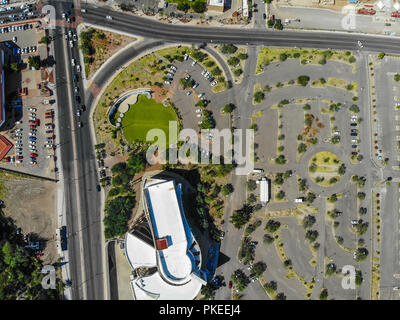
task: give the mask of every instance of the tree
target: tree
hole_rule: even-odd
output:
[[[326,276],[330,276],[334,274],[335,273],[337,268],[335,264],[333,263],[329,263],[326,265],[325,274]]]
[[[305,238],[311,242],[313,242],[317,239],[319,234],[318,231],[314,230],[307,230],[305,237]]]
[[[264,262],[260,261],[252,265],[251,272],[250,272],[252,276],[259,277],[262,275],[267,268],[267,266]]]
[[[302,86],[306,86],[308,83],[310,79],[310,77],[309,76],[301,75],[303,76],[299,76],[297,79],[298,84],[300,84]]]
[[[360,262],[366,259],[368,255],[368,250],[365,248],[358,248],[356,251],[356,261],[359,262]]]
[[[239,53],[238,56],[239,59],[242,60],[246,60],[248,57],[249,56],[245,53]]]
[[[264,98],[264,93],[262,91],[258,91],[254,93],[254,101],[257,103],[261,102]]]
[[[275,300],[286,300],[286,295],[282,292],[278,293],[275,297]]]
[[[41,65],[40,62],[40,56],[29,56],[28,58],[28,62],[30,67],[36,69],[34,70],[39,70]]]
[[[224,44],[226,45],[222,45],[221,50],[222,53],[227,54],[232,54],[236,52],[237,51],[237,47],[232,44]]]
[[[328,201],[332,203],[335,203],[338,199],[336,194],[332,194],[329,198],[328,196]]]
[[[385,53],[384,52],[380,52],[382,53],[379,53],[378,57],[379,59],[383,59],[385,57]]]
[[[50,43],[50,39],[48,37],[44,36],[43,36],[40,41],[42,43],[46,44]]]
[[[282,200],[285,196],[285,192],[282,190],[281,190],[276,194],[276,198],[280,200]]]
[[[360,200],[364,200],[366,195],[364,192],[358,192],[357,196]]]
[[[222,72],[221,69],[217,66],[215,67],[211,70],[211,75],[215,76],[214,77],[219,75],[223,73]]]
[[[267,282],[264,286],[265,289],[269,295],[273,295],[277,289],[277,282],[275,281],[269,281],[271,282]]]
[[[267,225],[266,223],[265,230],[266,230],[271,233],[272,233],[276,232],[279,228],[281,224],[280,223],[279,221],[275,221],[271,219],[269,221],[268,219]]]
[[[279,56],[280,61],[282,61],[282,62],[288,59],[286,58],[288,57],[286,53],[281,53]]]
[[[231,103],[227,104],[222,108],[223,113],[229,113],[233,112],[234,108],[235,110],[235,105]]]
[[[394,79],[396,82],[400,81],[400,73],[399,75],[398,73],[394,75]]]
[[[275,158],[275,162],[276,164],[280,164],[282,165],[286,163],[286,160],[284,155],[279,155],[279,156]]]
[[[257,185],[255,181],[253,180],[249,180],[247,183],[247,187],[248,191],[254,191],[257,187]]]
[[[307,150],[307,146],[303,143],[300,143],[298,147],[298,151],[299,153],[303,153]]]
[[[308,215],[303,218],[303,227],[307,229],[308,228],[312,227],[315,224],[316,220],[315,216],[312,215]]]
[[[328,296],[328,290],[325,288],[324,287],[321,291],[319,298],[321,300],[327,300]]]
[[[358,286],[360,286],[362,284],[363,280],[362,273],[360,269],[357,269],[356,272],[355,284]]]
[[[240,61],[237,57],[233,56],[234,57],[230,57],[227,61],[228,65],[232,66],[236,66]]]
[[[140,172],[144,170],[146,165],[146,161],[145,152],[143,151],[141,152],[134,153],[136,152],[131,153],[129,158],[127,162],[127,166],[133,171],[131,171],[133,175]]]
[[[244,290],[247,286],[249,282],[248,278],[247,277],[242,270],[238,269],[232,274],[232,280],[235,285],[239,291],[244,291]]]
[[[236,69],[233,71],[233,74],[237,77],[239,77],[243,72],[244,71],[240,68]]]
[[[107,201],[105,205],[105,210],[106,214],[104,219],[105,231],[105,235],[107,239],[120,236],[127,231],[127,223],[130,218],[133,208],[135,204],[135,197],[131,196],[127,196],[125,197],[117,197]]]
[[[250,218],[250,214],[252,213],[253,208],[250,206],[246,204],[240,209],[235,211],[232,215],[230,221],[234,226],[236,229],[240,229],[243,226],[248,222]]]
[[[360,110],[358,106],[354,104],[351,106],[350,106],[349,110],[355,113],[359,113]]]
[[[339,167],[338,170],[338,174],[340,175],[344,175],[346,171],[346,167],[345,164],[342,163]]]
[[[227,184],[222,186],[221,191],[224,196],[226,196],[233,192],[234,189],[232,184]]]

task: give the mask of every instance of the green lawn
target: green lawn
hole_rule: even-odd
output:
[[[146,95],[139,95],[137,103],[130,105],[129,111],[125,115],[122,121],[122,125],[125,137],[130,143],[135,140],[146,141],[146,135],[149,130],[157,128],[162,130],[165,132],[168,146],[169,132],[169,121],[178,121],[175,111],[170,106],[164,107],[162,103],[158,103],[152,99],[148,99]]]

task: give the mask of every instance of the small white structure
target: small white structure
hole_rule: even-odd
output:
[[[264,177],[260,181],[260,200],[262,204],[263,205],[265,206],[269,201],[269,180]]]
[[[222,12],[224,11],[224,8],[225,0],[209,0],[208,5],[208,10],[212,10]]]
[[[242,0],[242,13],[243,17],[247,17],[249,16],[248,5],[248,1],[246,0]]]

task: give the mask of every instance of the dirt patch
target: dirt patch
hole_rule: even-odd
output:
[[[21,228],[24,235],[33,233],[41,239],[41,247],[43,243],[43,255],[41,258],[44,264],[51,264],[57,261],[58,257],[56,246],[56,237],[55,233],[58,226],[56,204],[56,200],[57,192],[56,183],[42,180],[17,177],[7,173],[1,173],[0,180],[0,188],[2,191],[2,199],[5,203],[4,214],[14,220],[17,226]]]
[[[161,88],[157,86],[153,86],[151,87],[152,93],[152,97],[156,102],[160,102],[161,103],[167,98],[168,90],[164,89],[166,88]]]

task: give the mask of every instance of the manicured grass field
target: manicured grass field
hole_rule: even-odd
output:
[[[137,103],[130,105],[129,111],[125,115],[122,122],[125,137],[130,143],[135,140],[146,141],[146,135],[149,130],[157,128],[163,130],[166,135],[166,141],[168,147],[169,131],[169,121],[178,121],[175,111],[170,106],[164,107],[162,103],[158,103],[152,99],[148,99],[146,95],[139,95]]]

